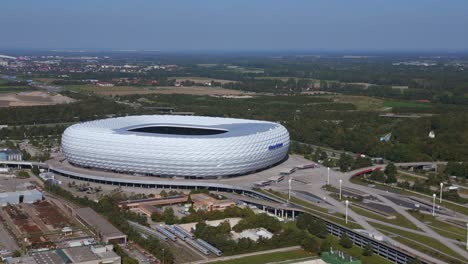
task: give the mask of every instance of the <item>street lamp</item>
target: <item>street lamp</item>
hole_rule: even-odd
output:
[[[466,250],[468,250],[468,223],[466,223],[467,233],[467,237],[466,246]]]
[[[162,251],[163,255],[163,264],[165,263],[165,250],[163,247]]]
[[[348,221],[348,208],[349,202],[347,199],[345,202],[346,208],[345,213],[346,211],[345,216],[345,222],[347,225]]]
[[[342,200],[342,179],[340,179],[339,182],[339,199]]]
[[[327,185],[330,185],[330,169],[331,168],[327,167]]]
[[[435,216],[435,203],[436,195],[434,192],[433,197],[433,205],[432,212],[432,216]]]
[[[290,177],[288,181],[289,186],[288,193],[288,203],[291,198],[291,186],[292,180]]]
[[[442,203],[442,199],[443,189],[443,185],[444,185],[442,181],[440,184],[440,205]]]

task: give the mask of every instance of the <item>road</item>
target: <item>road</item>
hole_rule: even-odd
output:
[[[387,192],[376,189],[351,183],[349,180],[353,174],[367,168],[364,168],[346,173],[330,170],[330,184],[338,189],[339,183],[339,179],[343,180],[343,188],[347,187],[353,189],[372,195],[388,206],[394,208],[397,213],[399,213],[421,229],[420,234],[435,238],[455,252],[468,259],[467,253],[457,245],[455,241],[441,236],[430,228],[415,218],[399,206],[381,195]],[[314,179],[308,184],[300,184],[293,181],[292,188],[293,191],[304,191],[327,200],[328,205],[321,203],[322,206],[332,209],[344,214],[346,209],[344,203],[337,200],[329,196],[327,192],[321,188],[326,184],[326,168],[321,168],[316,169],[315,175],[310,176]],[[441,261],[424,253],[420,252],[389,237],[383,236],[385,240],[391,244],[399,247],[414,255],[436,263],[442,263]],[[370,220],[356,213],[350,208],[348,208],[348,216],[364,228],[368,233],[376,235],[382,234],[368,223]],[[288,185],[286,180],[274,186],[268,186],[280,190],[288,190]]]
[[[343,182],[343,186],[359,190],[370,194],[376,197],[387,205],[395,209],[398,213],[406,218],[414,224],[419,228],[426,233],[426,235],[435,239],[439,241],[455,252],[468,259],[468,252],[461,248],[457,245],[451,240],[442,236],[410,214],[406,210],[399,206],[389,199],[382,195],[380,191],[374,188],[369,187],[356,184],[350,182],[351,177],[358,171],[364,170],[359,168],[359,170],[348,172],[342,175]],[[339,185],[337,176],[333,178],[332,184],[336,186]]]

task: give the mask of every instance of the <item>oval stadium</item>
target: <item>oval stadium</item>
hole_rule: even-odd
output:
[[[192,116],[156,115],[120,117],[93,121],[73,125],[66,129],[62,137],[62,150],[69,163],[76,166],[128,174],[165,177],[182,177],[191,179],[200,178],[217,178],[243,175],[261,170],[279,163],[287,158],[289,143],[289,134],[285,127],[277,123],[271,122],[241,119]]]

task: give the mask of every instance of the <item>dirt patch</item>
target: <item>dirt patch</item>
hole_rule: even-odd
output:
[[[60,94],[55,94],[49,93],[42,91],[33,91],[29,92],[13,93],[0,94],[0,107],[17,106],[29,106],[46,105],[50,105],[70,103],[75,101],[74,99],[64,96]]]

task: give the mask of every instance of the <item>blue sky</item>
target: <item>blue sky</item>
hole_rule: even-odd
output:
[[[123,49],[176,50],[380,50],[438,50],[451,51],[468,49],[468,1],[462,0],[194,0],[173,0],[169,1],[147,0],[11,0],[2,0],[0,4],[0,49]]]

